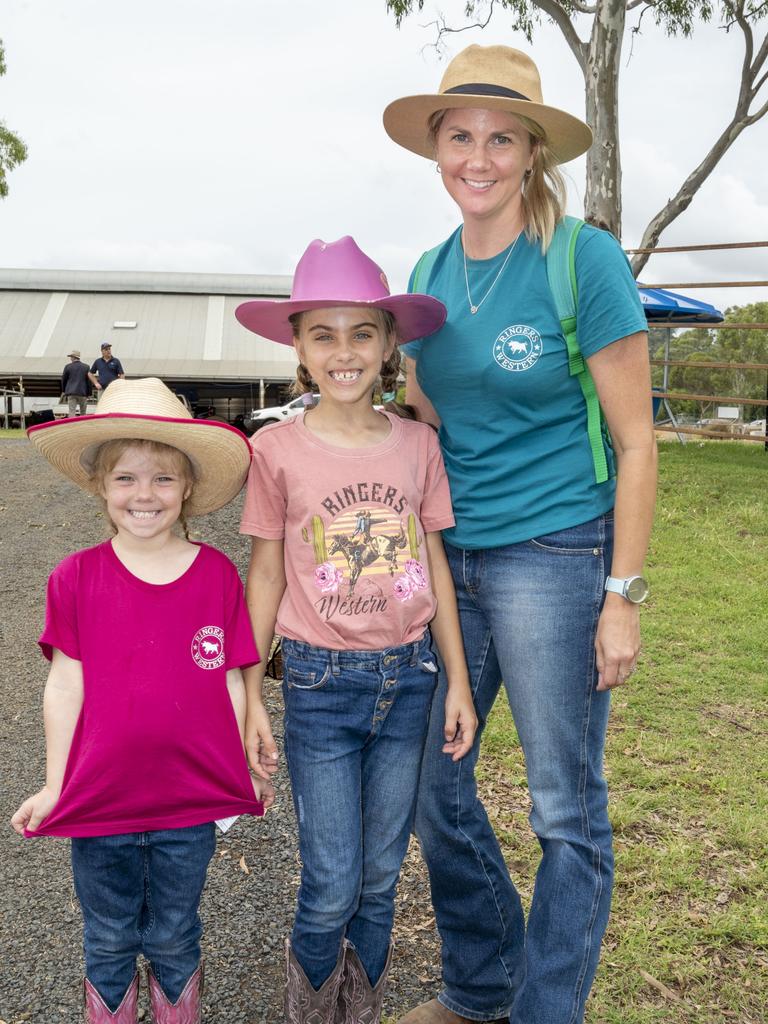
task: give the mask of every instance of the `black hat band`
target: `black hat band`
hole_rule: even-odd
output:
[[[479,83],[472,83],[453,87],[447,90],[443,95],[454,94],[468,94],[488,96],[496,96],[517,99],[521,99],[530,102],[530,98],[514,90],[508,89],[504,87],[491,84]]]

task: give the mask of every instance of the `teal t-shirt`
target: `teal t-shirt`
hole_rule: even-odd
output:
[[[501,276],[488,294],[508,250],[489,260],[467,260],[469,287],[475,305],[488,295],[474,316],[469,311],[459,228],[441,249],[430,275],[427,291],[447,305],[448,319],[439,333],[401,346],[406,355],[415,360],[417,380],[441,418],[440,439],[452,494],[456,526],[443,534],[450,543],[466,549],[491,548],[527,540],[586,522],[613,507],[615,488],[609,451],[609,481],[597,485],[587,431],[586,406],[578,380],[568,374],[567,350],[547,278],[546,263],[540,245],[521,235]],[[577,239],[575,256],[578,291],[577,336],[585,359],[615,341],[648,328],[627,258],[613,236],[585,224]]]

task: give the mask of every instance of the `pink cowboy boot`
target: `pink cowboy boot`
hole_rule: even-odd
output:
[[[202,1018],[203,970],[202,963],[189,979],[177,1001],[171,1004],[150,968],[146,969],[150,996],[152,1024],[201,1024]]]
[[[106,1024],[111,1021],[117,1024],[137,1024],[137,1006],[139,983],[138,972],[130,984],[117,1010],[113,1013],[109,1010],[99,993],[87,978],[84,981],[84,1019],[87,1024]]]

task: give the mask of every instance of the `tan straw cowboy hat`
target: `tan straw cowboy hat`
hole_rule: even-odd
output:
[[[559,109],[543,104],[539,72],[533,61],[525,53],[509,47],[471,45],[462,51],[448,64],[437,94],[408,96],[394,101],[386,107],[383,117],[385,129],[392,139],[403,147],[429,159],[435,159],[433,143],[429,136],[429,119],[435,112],[450,108],[472,108],[500,110],[531,119],[541,128],[545,141],[559,163],[567,162],[585,152],[592,143],[592,130],[579,119]]]
[[[95,414],[40,424],[29,428],[27,432],[30,441],[55,468],[85,490],[97,493],[90,476],[97,450],[102,443],[117,439],[140,439],[164,443],[181,451],[190,459],[195,475],[195,484],[186,508],[188,515],[202,515],[222,507],[238,494],[243,485],[250,465],[251,449],[247,438],[235,428],[221,422],[195,419],[178,398],[157,378],[115,379],[104,392]]]

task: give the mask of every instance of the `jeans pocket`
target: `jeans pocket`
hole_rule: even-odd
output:
[[[597,530],[584,529],[591,524],[584,524],[584,526],[565,529],[530,539],[529,544],[535,548],[552,553],[564,555],[579,556],[600,554],[602,550],[602,544],[598,540]]]
[[[321,674],[317,671],[305,671],[298,669],[289,663],[284,666],[284,681],[288,688],[300,690],[318,690],[325,686],[329,679],[331,674],[331,670],[330,665],[326,665],[324,670]]]

